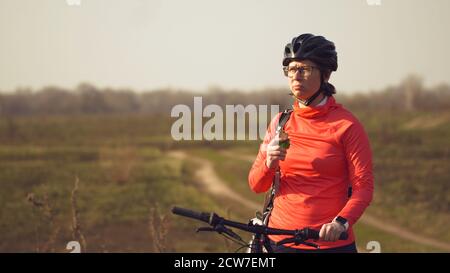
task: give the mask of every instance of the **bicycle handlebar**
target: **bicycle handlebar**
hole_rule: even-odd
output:
[[[210,214],[208,213],[192,211],[193,210],[177,207],[173,207],[172,209],[172,213],[183,216],[195,219],[208,223],[210,223],[209,218],[210,220]]]
[[[288,238],[278,242],[278,244],[297,243],[299,238],[303,240],[314,239],[319,239],[319,231],[308,228],[293,230],[288,230],[272,228],[260,225],[255,225],[250,223],[246,224],[238,222],[231,221],[219,216],[215,213],[198,212],[183,208],[177,207],[172,207],[172,213],[186,217],[192,218],[209,224],[214,227],[213,231],[223,232],[233,237],[238,235],[225,227],[226,226],[234,227],[239,229],[245,231],[257,234],[270,235],[289,235],[293,238]],[[339,240],[345,240],[349,237],[347,232],[343,232],[340,236]]]

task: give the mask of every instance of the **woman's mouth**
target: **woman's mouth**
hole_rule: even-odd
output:
[[[301,90],[302,88],[302,86],[300,85],[294,85],[291,87],[295,90]]]

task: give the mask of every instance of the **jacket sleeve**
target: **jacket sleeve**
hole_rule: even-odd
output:
[[[368,137],[362,125],[357,120],[347,129],[343,136],[343,141],[347,162],[348,174],[352,188],[352,194],[347,203],[341,211],[339,215],[345,218],[349,221],[349,225],[353,225],[361,216],[372,200],[374,187],[374,180],[372,166],[372,154]]]
[[[263,142],[260,146],[256,159],[253,164],[249,173],[248,179],[249,185],[252,191],[259,193],[265,192],[270,189],[273,179],[276,170],[268,168],[265,162],[266,160],[266,154],[267,144],[272,140],[275,135],[275,129],[279,119],[281,113],[280,113],[274,117],[269,125]]]

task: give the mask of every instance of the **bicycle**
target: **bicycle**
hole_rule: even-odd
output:
[[[307,240],[319,240],[319,231],[309,228],[305,228],[293,230],[270,228],[264,225],[255,218],[251,219],[247,224],[226,219],[213,212],[209,213],[203,212],[199,212],[184,208],[176,207],[176,206],[172,208],[172,213],[178,215],[198,220],[209,224],[212,227],[202,227],[197,229],[197,232],[205,231],[221,233],[226,238],[242,246],[235,251],[236,253],[243,248],[248,248],[247,253],[254,253],[273,252],[272,248],[266,237],[269,235],[287,235],[292,236],[276,243],[277,246],[293,243],[297,245],[303,244],[318,249],[318,245],[311,242],[307,242]],[[245,242],[241,237],[228,227],[233,227],[248,232],[253,233],[253,237],[250,243]],[[348,236],[347,232],[343,232],[338,240],[346,240]]]

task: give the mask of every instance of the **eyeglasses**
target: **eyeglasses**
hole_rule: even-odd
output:
[[[290,66],[286,67],[283,67],[284,75],[288,77],[293,78],[297,72],[300,72],[300,74],[303,78],[307,78],[311,76],[313,71],[313,69],[317,69],[317,67],[313,66]]]

